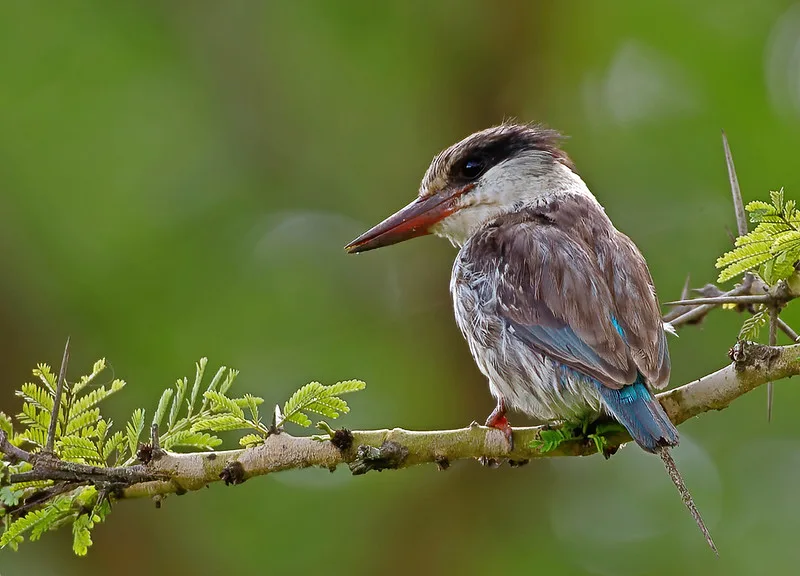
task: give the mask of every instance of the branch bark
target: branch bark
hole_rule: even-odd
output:
[[[30,453],[10,444],[4,432],[0,431],[0,451],[9,461],[25,461],[32,464],[32,470],[11,476],[11,482],[50,479],[70,486],[93,485],[112,494],[114,498],[161,497],[168,494],[198,490],[214,482],[223,481],[227,484],[237,484],[253,477],[290,469],[320,467],[333,471],[341,464],[347,464],[353,474],[362,474],[372,470],[397,469],[434,462],[443,470],[454,460],[485,458],[497,460],[506,459],[513,464],[536,458],[563,456],[584,456],[598,453],[594,442],[587,438],[565,441],[553,450],[544,453],[530,445],[546,427],[542,426],[515,428],[513,432],[514,448],[510,452],[502,431],[474,424],[462,429],[434,431],[412,431],[399,428],[361,431],[337,430],[330,439],[319,440],[313,437],[296,437],[282,431],[268,437],[263,445],[251,448],[214,452],[174,453],[148,445],[147,462],[126,467],[104,468],[62,461],[49,452]],[[739,342],[730,350],[731,364],[709,375],[658,395],[659,400],[676,426],[704,412],[724,409],[737,398],[761,385],[800,373],[800,344],[781,347]],[[625,431],[606,436],[607,448],[611,450],[631,440]]]
[[[144,467],[148,473],[170,479],[136,483],[125,488],[118,495],[127,498],[153,496],[197,490],[222,479],[235,485],[253,477],[289,469],[317,466],[334,470],[339,464],[348,464],[354,475],[372,470],[403,468],[433,462],[445,469],[451,461],[483,457],[520,461],[543,457],[592,455],[597,450],[590,440],[567,441],[546,454],[528,445],[538,438],[543,427],[514,428],[514,450],[509,452],[501,431],[474,424],[463,429],[436,431],[411,431],[398,428],[350,432],[351,446],[338,449],[331,441],[318,441],[308,437],[295,437],[284,432],[269,437],[263,445],[247,449],[205,453],[180,453],[162,452]],[[734,400],[761,385],[800,373],[800,345],[777,347],[744,342],[731,349],[732,363],[725,368],[658,396],[667,413],[676,425],[705,412],[724,409]],[[612,448],[631,440],[624,432],[608,438],[608,446]]]

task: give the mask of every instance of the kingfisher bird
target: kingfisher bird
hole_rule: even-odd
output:
[[[659,304],[646,260],[631,239],[616,229],[561,147],[561,133],[538,125],[506,123],[472,134],[436,155],[425,174],[415,200],[344,247],[349,253],[359,253],[431,233],[448,239],[459,251],[453,266],[450,288],[458,325],[498,404],[485,424],[503,431],[511,447],[512,434],[505,412],[512,408],[543,422],[574,422],[606,415],[618,421],[643,450],[660,455],[684,502],[715,553],[716,548],[669,452],[680,442],[678,432],[653,393],[668,386],[670,358]]]

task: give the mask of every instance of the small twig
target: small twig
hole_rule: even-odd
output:
[[[111,496],[112,489],[109,485],[105,485],[98,491],[98,495],[94,506],[92,510],[92,515],[96,514],[102,505],[104,501],[108,501],[110,507],[112,503]]]
[[[788,324],[778,316],[777,321],[778,328],[782,330],[793,342],[797,343],[800,339],[800,335],[788,325]]]
[[[208,484],[220,480],[220,473],[236,461],[242,468],[243,479],[284,470],[317,466],[333,469],[339,464],[355,462],[368,446],[378,450],[392,442],[402,447],[403,457],[384,464],[388,467],[403,468],[423,463],[472,459],[482,456],[498,459],[522,460],[544,457],[588,455],[597,451],[593,443],[580,440],[566,442],[543,454],[531,442],[539,438],[542,427],[514,428],[514,448],[510,451],[505,437],[496,430],[475,425],[463,429],[414,432],[400,429],[355,431],[349,434],[353,445],[344,448],[327,441],[321,442],[288,434],[272,435],[262,444],[252,448],[216,452],[176,453],[164,451],[161,457],[147,465],[108,468],[64,461],[45,453],[30,454],[9,444],[6,435],[0,430],[0,448],[7,455],[32,462],[33,470],[10,475],[8,480],[12,483],[36,480],[47,480],[96,486],[100,491],[108,487],[117,499],[199,490]],[[677,425],[704,412],[723,409],[735,399],[762,384],[800,373],[800,345],[773,347],[739,341],[731,351],[733,364],[681,387],[658,395],[659,400],[673,423]],[[626,433],[621,432],[608,439],[610,447],[631,440]]]
[[[722,296],[709,298],[698,298],[694,299],[665,302],[664,305],[677,306],[715,305],[728,304],[763,304],[770,303],[775,299],[769,295],[740,295],[730,296],[726,295]]]
[[[779,309],[777,305],[770,307],[769,341],[769,346],[776,346],[777,336],[777,329],[779,317],[778,315]],[[769,381],[767,384],[767,399],[768,421],[769,423],[771,421],[773,406],[773,399],[774,393],[773,382]]]
[[[48,454],[49,458],[40,458],[46,454],[36,454],[33,459],[34,466],[32,470],[10,475],[8,480],[12,483],[46,480],[58,480],[83,484],[119,484],[126,486],[138,483],[159,480],[166,480],[170,477],[162,471],[154,471],[141,464],[110,468],[93,466],[60,460]]]
[[[31,462],[33,458],[33,455],[26,451],[12,444],[7,436],[5,431],[0,430],[0,453],[4,454],[5,456],[4,460],[12,462],[17,462],[22,461],[27,462]]]
[[[664,322],[668,322],[678,317],[689,310],[691,308],[685,307],[675,307],[661,318]],[[690,277],[688,274],[682,289],[680,299],[685,300],[690,299]]]
[[[689,299],[691,290],[690,287],[690,275],[687,275],[687,276],[684,283],[681,294],[681,299]]]
[[[723,144],[728,172],[737,224],[738,236],[745,236],[748,232],[748,225],[744,205],[732,156],[726,134],[723,129],[722,136]]]
[[[22,504],[7,508],[6,512],[13,517],[17,518],[21,516],[26,512],[32,509],[45,504],[55,497],[62,494],[69,492],[80,486],[80,483],[63,482],[43,489],[33,494]]]
[[[154,422],[151,426],[151,440],[150,445],[153,452],[157,452],[161,450],[160,444],[159,429],[158,424]]]
[[[676,328],[684,324],[699,320],[705,315],[717,305],[706,304],[697,306],[685,313],[670,321],[671,325]],[[750,282],[744,282],[733,289],[723,294],[722,296],[736,296],[750,293]]]
[[[69,360],[70,340],[68,336],[66,343],[59,373],[49,427],[44,452],[53,453],[57,425],[58,423],[66,371]]]

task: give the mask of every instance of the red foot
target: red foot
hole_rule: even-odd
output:
[[[509,452],[513,450],[513,430],[506,417],[506,412],[505,405],[501,399],[494,410],[487,419],[485,425],[502,431],[509,445]]]

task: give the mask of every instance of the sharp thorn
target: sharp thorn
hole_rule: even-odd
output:
[[[778,324],[780,319],[778,315],[778,308],[774,305],[770,310],[769,339],[769,346],[776,346],[777,342],[777,332]],[[767,412],[768,422],[771,422],[773,410],[774,388],[773,383],[770,381],[767,385]]]
[[[44,451],[48,453],[53,453],[54,449],[54,445],[60,411],[60,406],[62,398],[66,372],[69,361],[70,349],[70,337],[68,336],[65,346],[56,387],[53,405],[46,443]]]
[[[747,219],[738,180],[727,137],[723,129],[722,134],[723,144],[729,178],[737,225],[738,235],[743,236],[747,234],[748,230]]]
[[[683,288],[681,292],[681,296],[680,299],[683,300],[688,300],[690,297],[690,277],[691,276],[687,275]]]

